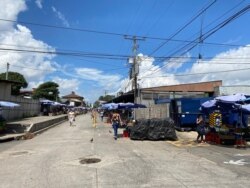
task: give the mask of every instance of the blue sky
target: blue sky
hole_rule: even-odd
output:
[[[126,39],[122,36],[118,36],[44,27],[27,24],[25,22],[64,27],[123,34],[149,37],[143,41],[139,41],[139,52],[141,57],[139,81],[140,87],[149,87],[201,81],[222,80],[224,85],[235,84],[249,84],[248,72],[250,53],[250,40],[248,23],[250,19],[250,14],[247,12],[206,39],[204,44],[200,44],[188,52],[172,53],[186,44],[181,40],[191,41],[198,37],[201,29],[203,34],[240,10],[250,4],[250,0],[218,0],[201,16],[196,19],[177,35],[173,38],[183,42],[170,41],[156,52],[152,53],[163,41],[150,39],[150,37],[156,38],[169,38],[193,18],[197,15],[200,10],[213,2],[213,0],[190,0],[186,1],[180,0],[107,0],[103,1],[97,0],[76,0],[72,1],[62,0],[1,0],[0,19],[17,20],[17,23],[0,21],[0,48],[28,49],[59,52],[63,50],[72,51],[79,51],[83,53],[108,54],[119,56],[123,55],[128,56],[132,55],[132,41]],[[41,82],[53,80],[60,85],[61,96],[73,91],[85,97],[87,101],[93,102],[106,91],[112,95],[120,90],[126,91],[132,88],[128,79],[129,66],[126,59],[116,60],[104,58],[96,58],[30,53],[0,52],[0,72],[5,72],[6,62],[10,62],[12,71],[20,71],[29,82],[29,88],[37,87]],[[169,57],[173,57],[160,62],[155,61],[156,57]],[[229,72],[222,73],[198,74],[198,73],[222,71],[229,70]],[[203,60],[197,61],[198,53],[202,54]],[[177,76],[180,74],[195,74],[192,76]],[[206,43],[216,43],[228,45],[210,45]],[[238,69],[247,69],[243,71],[231,71]]]

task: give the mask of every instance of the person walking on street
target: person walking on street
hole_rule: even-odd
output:
[[[118,133],[117,135],[119,125],[122,124],[121,118],[119,114],[120,113],[115,112],[112,114],[111,123],[112,121],[112,125],[114,132],[114,139],[117,140],[117,137]]]
[[[96,128],[97,120],[97,113],[95,109],[93,109],[91,113],[92,123],[93,123],[93,127]]]
[[[73,127],[73,123],[75,120],[75,114],[73,110],[70,110],[68,114],[68,119],[71,127],[72,125]]]
[[[103,123],[104,111],[101,111],[100,114],[101,120]]]
[[[196,120],[197,130],[198,135],[196,140],[199,144],[199,142],[204,142],[203,137],[203,136],[205,133],[205,123],[201,114],[199,114]],[[199,138],[201,138],[201,141],[199,141]]]

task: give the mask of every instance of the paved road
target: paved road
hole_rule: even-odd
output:
[[[92,127],[89,115],[77,116],[75,127],[69,127],[67,122],[51,129],[32,139],[19,142],[4,143],[0,144],[0,187],[47,187],[102,187],[106,188],[115,187],[201,187],[249,187],[250,183],[250,166],[243,163],[248,161],[249,150],[237,150],[233,148],[225,148],[206,145],[199,147],[195,145],[187,145],[173,143],[162,141],[158,142],[142,141],[132,141],[127,138],[120,138],[116,141],[112,139],[111,129],[109,125],[99,124],[95,129]],[[80,164],[78,161],[87,158],[100,158],[101,162],[93,164]],[[93,137],[93,143],[89,142]],[[243,156],[245,161],[241,160]],[[241,163],[245,165],[237,165]]]

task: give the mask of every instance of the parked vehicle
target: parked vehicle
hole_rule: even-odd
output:
[[[202,98],[187,98],[167,99],[160,99],[155,101],[156,104],[169,103],[170,105],[170,110],[169,108],[170,113],[170,117],[174,120],[176,129],[179,130],[185,131],[194,130],[196,127],[196,120],[197,116],[201,113],[200,111],[200,107],[202,103],[213,98],[208,97],[204,97]]]

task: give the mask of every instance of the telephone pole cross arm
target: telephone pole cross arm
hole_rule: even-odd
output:
[[[132,47],[133,55],[133,60],[132,71],[132,75],[134,82],[134,101],[136,104],[137,100],[137,78],[139,71],[139,66],[137,60],[137,51],[139,47],[139,44],[138,46],[137,41],[143,41],[146,39],[144,38],[143,38],[135,36],[125,36],[125,39],[130,40],[134,41],[133,42],[133,49]]]

